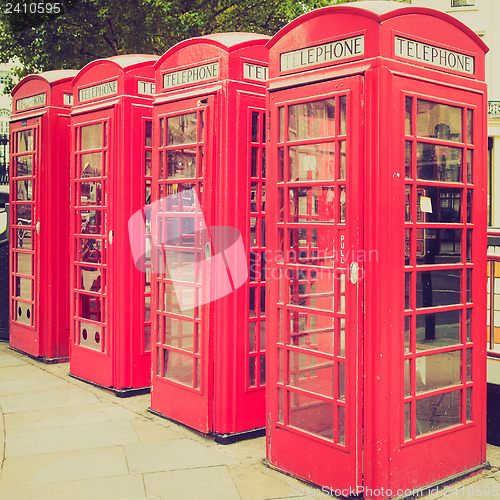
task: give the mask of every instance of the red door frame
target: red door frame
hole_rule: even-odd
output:
[[[333,435],[330,441],[288,425],[288,408],[280,418],[280,404],[287,408],[288,396],[281,402],[278,387],[285,395],[292,384],[291,379],[282,379],[281,372],[287,373],[286,351],[308,352],[296,348],[286,347],[286,320],[280,318],[277,305],[281,301],[280,290],[284,267],[276,257],[269,262],[268,296],[269,300],[267,325],[268,345],[268,423],[267,458],[272,466],[302,476],[309,468],[311,480],[326,487],[350,491],[362,482],[362,436],[361,432],[362,384],[361,369],[363,320],[362,279],[356,281],[354,267],[351,280],[351,264],[357,263],[359,276],[363,276],[363,261],[358,262],[359,251],[363,249],[362,231],[363,209],[363,177],[356,167],[363,163],[363,120],[358,119],[362,114],[363,79],[360,75],[306,86],[271,91],[268,109],[270,113],[270,165],[268,181],[269,225],[277,225],[278,231],[268,231],[270,255],[279,255],[282,243],[279,236],[280,227],[287,231],[286,225],[280,222],[280,207],[289,205],[285,187],[283,202],[278,193],[280,166],[277,149],[286,145],[278,130],[279,107],[309,101],[345,96],[347,104],[345,137],[338,127],[332,140],[337,143],[336,156],[340,157],[339,138],[345,142],[347,159],[345,180],[334,182],[335,190],[334,199],[339,203],[343,183],[347,197],[345,219],[340,214],[341,207],[334,208],[337,223],[331,226],[337,230],[334,250],[335,288],[334,330],[336,334],[334,355],[325,357],[335,367],[332,381],[335,385],[332,402]],[[339,314],[338,303],[341,291],[341,275],[345,281],[345,314]],[[341,364],[345,366],[345,397],[344,401],[337,380]],[[339,408],[344,408],[347,413],[345,424],[345,443],[342,443]],[[339,332],[341,320],[345,321],[345,354],[343,357]],[[339,120],[339,99],[336,103],[336,124]],[[310,185],[321,186],[325,183],[316,182]],[[288,227],[307,227],[304,223],[300,226],[292,225]],[[278,358],[278,350],[286,353]],[[338,169],[333,178],[338,179]],[[299,453],[290,453],[291,448]],[[353,221],[347,225],[342,221]],[[284,362],[283,369],[279,365]]]

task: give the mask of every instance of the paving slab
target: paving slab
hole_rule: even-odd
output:
[[[95,450],[39,455],[14,458],[6,460],[0,478],[0,489],[37,485],[86,479],[90,479],[128,475],[128,469],[122,445],[117,447],[103,448]]]
[[[131,420],[131,424],[132,424],[140,442],[154,442],[177,439],[181,439],[185,437],[183,434],[171,426],[164,426],[154,421],[144,418],[138,417]]]
[[[226,467],[220,466],[218,467],[213,467],[146,474],[144,476],[147,495],[159,496],[162,500],[183,499],[226,500],[242,500]]]
[[[20,365],[27,365],[29,364],[27,360],[15,355],[16,354],[10,354],[6,352],[2,352],[2,354],[0,358],[0,368],[3,367],[10,367]]]
[[[226,456],[217,449],[217,446],[208,447],[192,441],[188,439],[179,439],[166,441],[147,443],[137,443],[126,445],[125,450],[130,472],[133,474],[196,468],[222,465],[235,464],[236,461]]]
[[[29,364],[25,365],[18,365],[11,367],[6,367],[0,368],[0,396],[14,394],[18,394],[26,392],[38,392],[71,387],[67,381],[53,376]]]
[[[27,486],[16,488],[0,489],[0,500],[112,500],[116,500],[133,499],[142,500],[146,498],[144,487],[143,479],[141,475],[126,475],[110,478],[105,478],[93,479]]]
[[[129,420],[115,420],[111,421],[78,426],[57,428],[8,434],[6,440],[6,458],[72,451],[129,444],[137,441],[137,436]]]
[[[51,408],[41,410],[11,413],[5,415],[5,425],[8,433],[33,431],[45,429],[66,427],[97,423],[113,420],[135,418],[135,414],[113,403],[106,403],[95,402],[93,404]]]
[[[17,394],[8,396],[1,397],[1,408],[5,414],[51,408],[59,408],[61,407],[96,403],[100,400],[94,395],[85,390],[72,387],[59,390],[54,390],[32,393]]]

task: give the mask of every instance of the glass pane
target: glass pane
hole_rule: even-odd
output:
[[[341,223],[345,223],[346,221],[346,187],[341,185],[339,187],[340,192],[339,197],[339,222]]]
[[[462,229],[430,228],[426,228],[418,231],[422,239],[422,244],[417,255],[417,265],[440,264],[462,263],[461,248]]]
[[[462,108],[447,105],[420,99],[417,99],[417,135],[420,137],[425,137],[458,142],[462,142]]]
[[[438,145],[423,143],[417,143],[417,178],[425,180],[434,180],[446,182],[462,182],[462,149],[460,148]]]
[[[285,119],[284,107],[280,107],[279,110],[279,118],[278,116],[279,122],[279,142],[283,142],[284,141]]]
[[[27,278],[15,277],[15,296],[30,301],[32,300],[32,280]]]
[[[338,144],[340,144],[340,162],[339,179],[344,180],[346,177],[346,141],[342,141]]]
[[[288,107],[288,140],[297,140],[333,136],[335,133],[335,99],[326,99],[318,101],[292,105]]]
[[[466,287],[466,302],[470,303],[471,301],[472,303],[472,282],[473,284],[472,277],[472,269],[467,269],[466,274],[466,282],[467,280]]]
[[[405,419],[405,440],[407,440],[411,439],[411,403],[405,403],[404,407]]]
[[[33,274],[32,259],[32,255],[30,254],[15,252],[16,267],[15,268],[16,272],[23,275],[30,276]]]
[[[412,142],[410,141],[406,141],[405,146],[405,177],[408,178],[412,178],[412,170],[411,166],[412,160]]]
[[[31,204],[15,204],[15,223],[19,225],[27,225],[31,224],[32,220],[32,208]]]
[[[95,124],[81,127],[81,150],[88,150],[99,149],[103,147],[103,132],[102,134],[103,126],[102,122],[97,124]]]
[[[411,208],[412,206],[411,199],[411,195],[412,187],[407,185],[405,188],[405,222],[412,222],[412,212]]]
[[[335,176],[335,155],[333,143],[325,143],[321,144],[310,144],[308,145],[289,147],[289,181],[333,180]]]
[[[95,297],[90,295],[82,294],[78,294],[78,307],[77,314],[79,317],[99,322],[104,319],[102,308],[102,301],[100,297]]]
[[[167,118],[167,145],[195,143],[197,142],[197,113],[195,112]]]
[[[444,347],[459,344],[460,342],[460,310],[442,312],[427,314],[420,314],[416,316],[416,350],[419,351]]]
[[[340,124],[339,131],[340,135],[346,135],[346,100],[347,100],[346,96],[341,96],[339,97],[340,117]]]
[[[151,121],[147,121],[145,124],[145,146],[147,147],[151,147],[152,145],[152,123]]]
[[[333,187],[324,187],[319,186],[315,187],[311,187],[289,188],[291,222],[313,223],[322,222],[330,222],[334,221],[335,213],[335,191]]]
[[[101,269],[93,267],[80,267],[80,289],[87,291],[100,292],[101,288]]]
[[[473,162],[473,151],[468,149],[467,154],[467,181],[470,185],[473,181],[473,175],[472,177],[473,172],[472,168]]]
[[[457,188],[423,187],[418,185],[417,192],[417,222],[461,223],[460,214],[461,196],[462,190]]]
[[[472,216],[473,193],[472,190],[467,190],[467,223],[473,223]]]
[[[410,309],[411,305],[411,273],[405,273],[405,309]]]
[[[460,390],[428,397],[416,401],[416,432],[417,436],[423,434],[440,430],[460,423]]]
[[[470,387],[466,389],[466,421],[471,421],[472,419],[472,388]]]
[[[263,353],[260,357],[259,367],[260,383],[262,385],[264,385],[266,381],[265,361],[266,357]]]
[[[200,123],[199,128],[199,133],[198,142],[204,142],[205,140],[205,113],[203,109],[199,111],[199,119]]]
[[[467,229],[467,262],[472,262],[472,231],[471,229]]]
[[[23,155],[17,157],[16,161],[17,167],[16,171],[16,175],[20,177],[23,176],[29,176],[33,175],[33,159],[32,155]]]
[[[469,144],[473,144],[473,110],[469,109],[467,111],[467,143]]]
[[[251,177],[257,177],[258,175],[258,156],[259,148],[255,147],[251,147]]]
[[[83,234],[101,234],[101,211],[91,210],[80,211],[80,232]]]
[[[251,126],[251,142],[258,142],[258,135],[259,125],[258,127],[259,121],[259,113],[257,112],[252,112],[252,116],[251,121],[252,121]]]
[[[337,427],[338,433],[338,443],[344,445],[345,445],[345,422],[346,418],[345,415],[346,411],[345,407],[341,406],[338,406],[338,423]]]
[[[250,358],[249,356],[249,374],[248,372],[249,378],[249,386],[251,387],[256,386],[256,370],[255,368],[256,358],[255,356],[251,356]]]
[[[338,364],[338,400],[343,401],[345,401],[345,363],[341,362],[339,363]]]
[[[404,359],[404,396],[406,397],[411,396],[411,361],[410,359],[406,359],[405,361]]]
[[[336,281],[334,274],[323,270],[320,274],[315,270],[307,269],[299,270],[287,270],[287,275],[289,283],[289,304],[320,309],[333,312],[335,280]],[[344,279],[346,275],[341,275]]]
[[[186,350],[186,351],[193,352],[194,344],[194,333],[196,326],[192,321],[173,318],[169,316],[164,316],[164,331],[165,335],[164,344],[169,345]]]
[[[30,250],[32,249],[32,234],[31,230],[27,229],[16,229],[17,236],[16,240],[16,244],[15,247],[19,249],[23,249]]]
[[[339,330],[337,344],[338,345],[337,350],[337,354],[342,357],[345,357],[345,318],[340,318],[339,321]]]
[[[102,175],[102,160],[103,154],[100,152],[97,153],[83,154],[80,159],[81,163],[81,178],[98,177]]]
[[[471,382],[472,380],[472,349],[470,348],[466,350],[466,382]]]
[[[412,135],[412,98],[410,97],[406,97],[405,100],[405,134],[408,135]]]
[[[290,334],[289,344],[317,351],[333,354],[334,344],[334,328],[335,318],[328,316],[315,313],[300,313],[296,311],[288,311],[289,316]]]
[[[467,309],[466,316],[466,341],[469,342],[472,340],[471,335],[471,325],[472,309]]]
[[[410,342],[411,334],[411,317],[406,315],[405,320],[405,334],[404,332],[405,353],[407,353],[411,352]]]
[[[193,358],[188,355],[166,349],[164,352],[164,377],[166,378],[187,386],[192,387],[194,382],[193,375]]]
[[[147,176],[151,176],[152,153],[152,151],[145,151],[145,175]]]
[[[31,179],[27,179],[15,182],[16,188],[16,197],[17,201],[32,201],[32,183]]]
[[[167,151],[168,177],[171,178],[196,178],[196,148],[191,149],[187,149],[171,151]]]
[[[249,351],[252,352],[256,351],[256,344],[255,331],[256,323],[257,322],[253,321],[249,323]]]
[[[416,290],[417,308],[426,307],[441,306],[461,303],[460,290],[460,283],[461,271],[457,269],[443,270],[421,271],[417,271],[417,285]]]
[[[289,392],[289,416],[288,420],[290,425],[306,431],[329,440],[333,440],[333,425],[334,407],[333,403],[325,402],[306,395],[293,392]]]
[[[81,238],[80,241],[80,254],[79,258],[81,262],[96,263],[100,263],[101,261],[102,240],[95,239]]]
[[[417,394],[462,383],[461,370],[461,356],[462,350],[433,354],[415,358],[416,368],[416,388]]]
[[[102,201],[101,194],[101,182],[82,182],[80,185],[81,190],[80,193],[80,204],[84,206],[87,205],[101,205]]]
[[[33,151],[34,140],[34,133],[33,129],[27,129],[29,130],[24,130],[17,132],[17,152],[19,153],[24,152]]]
[[[411,260],[410,259],[411,250],[412,246],[412,239],[411,241],[412,234],[412,230],[410,229],[405,229],[405,265],[410,265]]]

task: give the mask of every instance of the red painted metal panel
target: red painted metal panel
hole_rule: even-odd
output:
[[[150,385],[150,350],[149,339],[150,273],[147,268],[136,264],[131,253],[130,238],[142,245],[146,237],[146,225],[136,234],[129,235],[128,224],[131,216],[147,204],[151,188],[151,140],[153,64],[157,56],[133,55],[115,57],[90,63],[74,79],[74,106],[72,110],[71,217],[71,318],[71,346],[70,373],[90,382],[112,388],[116,393],[146,388]]]
[[[69,296],[67,287],[68,265],[69,179],[67,168],[69,157],[69,102],[66,97],[72,93],[71,80],[77,71],[67,70],[27,76],[13,90],[13,110],[11,122],[11,182],[10,191],[11,213],[11,268],[10,345],[15,348],[46,361],[68,360],[69,352]]]
[[[213,255],[211,261],[217,260],[217,239],[227,239],[229,232],[238,236],[239,246],[220,249],[225,259],[223,275],[228,277],[229,288],[224,293],[220,291],[221,276],[214,276],[215,267],[194,287],[198,293],[192,313],[178,308],[182,298],[172,271],[184,250],[175,242],[162,244],[163,251],[173,251],[164,261],[171,275],[153,272],[152,295],[152,327],[156,351],[153,355],[152,409],[198,430],[224,437],[264,427],[265,353],[264,325],[265,303],[264,287],[265,265],[265,147],[264,81],[267,74],[267,52],[264,47],[268,37],[243,33],[213,35],[185,41],[170,49],[156,64],[156,86],[162,93],[155,97],[154,110],[155,138],[153,177],[153,197],[157,201],[195,187],[199,208],[192,201],[189,209],[206,231],[204,240],[186,250],[205,259],[202,246],[211,243]],[[178,124],[185,123],[185,130],[190,122],[204,125],[204,136],[176,140]],[[183,168],[178,169],[173,161],[191,154],[198,167],[190,172]],[[182,324],[188,325],[188,339],[174,339]],[[181,379],[179,370],[183,359],[189,379]],[[189,343],[192,336],[194,346],[198,337],[200,348],[192,350]],[[162,215],[174,222],[179,214]],[[169,298],[173,286],[175,292],[172,303]],[[199,167],[203,148],[203,171]]]

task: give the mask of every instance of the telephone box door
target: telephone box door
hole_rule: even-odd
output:
[[[39,151],[39,118],[32,118],[27,120],[24,126],[21,121],[11,125],[11,153],[12,157],[11,178],[12,203],[11,210],[12,229],[11,238],[11,317],[14,322],[27,327],[25,339],[20,338],[19,347],[37,357],[42,351],[38,328],[38,301],[37,297],[38,283],[38,271],[37,258],[39,250],[37,231],[39,227],[37,202]]]
[[[110,359],[112,348],[108,334],[111,320],[109,313],[112,309],[108,303],[110,279],[112,272],[108,264],[113,261],[108,256],[111,240],[107,230],[110,216],[108,203],[112,196],[109,191],[110,181],[110,143],[112,139],[112,113],[108,111],[101,111],[88,116],[82,116],[73,128],[73,139],[75,147],[72,165],[71,185],[73,198],[71,204],[73,208],[71,231],[72,237],[71,246],[72,258],[71,288],[74,294],[71,303],[71,311],[74,324],[74,334],[72,352],[74,367],[90,362],[95,368],[96,377],[95,382],[104,385],[112,385],[112,366]]]
[[[270,227],[276,227],[268,236],[271,253],[268,283],[270,298],[269,319],[270,361],[268,377],[268,459],[273,466],[306,478],[312,476],[317,484],[346,488],[361,484],[361,408],[362,378],[361,364],[362,300],[362,206],[363,178],[361,174],[363,155],[361,108],[363,77],[358,76],[284,90],[270,91],[271,130],[271,167],[268,177]]]
[[[158,307],[153,319],[153,329],[156,333],[155,354],[153,358],[153,375],[152,406],[159,412],[205,433],[212,430],[213,358],[208,329],[211,301],[217,291],[211,264],[217,256],[212,255],[212,242],[210,237],[212,177],[211,157],[213,126],[214,96],[203,97],[173,102],[156,107],[154,120],[159,148],[153,178],[158,180],[152,212],[154,230],[152,236],[153,294],[158,294]]]

